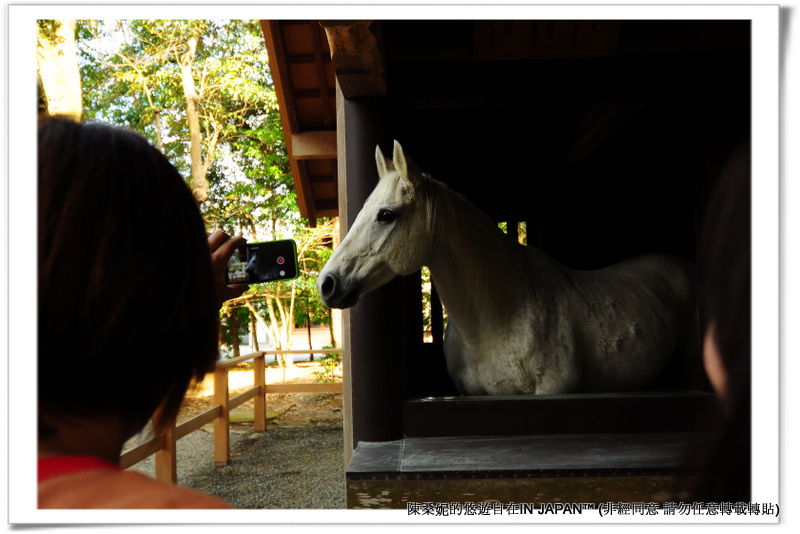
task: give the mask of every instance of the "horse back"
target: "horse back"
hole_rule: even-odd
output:
[[[607,389],[609,383],[617,383],[619,389],[639,389],[649,385],[667,370],[673,377],[659,389],[697,389],[701,375],[692,262],[672,256],[653,254],[635,258],[596,271],[568,271],[571,286],[570,313],[577,321],[575,325],[578,357],[582,370],[581,390]]]

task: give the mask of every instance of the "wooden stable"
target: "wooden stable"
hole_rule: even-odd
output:
[[[591,270],[646,252],[663,252],[693,259],[706,201],[725,158],[750,128],[750,21],[266,21],[262,21],[291,157],[297,162],[330,159],[331,135],[335,131],[335,169],[323,178],[294,174],[304,216],[339,216],[343,235],[377,181],[374,154],[376,144],[389,154],[395,138],[420,167],[459,192],[499,222],[527,222],[527,240],[570,267]],[[434,343],[423,342],[420,274],[398,279],[363,298],[355,308],[344,312],[345,427],[348,507],[405,507],[407,502],[460,502],[482,500],[526,502],[590,502],[669,499],[695,414],[716,407],[714,396],[702,393],[660,393],[484,398],[459,398],[444,368],[440,324],[434,326]]]

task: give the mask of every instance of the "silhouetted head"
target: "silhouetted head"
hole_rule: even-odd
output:
[[[160,423],[175,415],[192,377],[202,378],[218,358],[218,307],[212,275],[211,257],[202,218],[191,191],[165,156],[139,134],[103,125],[78,123],[68,119],[42,116],[38,125],[38,389],[40,433],[52,432],[55,423],[76,418],[113,418],[143,426],[159,407]]]

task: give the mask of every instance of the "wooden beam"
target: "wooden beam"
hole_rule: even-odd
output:
[[[290,70],[288,66],[286,54],[279,22],[262,20],[261,25],[268,53],[268,58],[272,77],[281,114],[281,121],[285,136],[289,138],[289,133],[299,131],[297,119],[294,108],[290,101],[292,88]]]
[[[257,386],[255,386],[229,399],[228,405],[229,411],[241,405],[245,402],[258,396],[261,394],[260,388]]]
[[[265,393],[271,393],[341,393],[343,389],[342,383],[313,383],[295,384],[288,383],[284,384],[269,384],[265,385]]]
[[[122,469],[126,469],[154,454],[160,450],[164,449],[166,445],[166,435],[163,433],[153,437],[146,442],[124,453],[120,457],[119,465]]]
[[[176,427],[176,440],[181,439],[192,432],[213,421],[220,416],[222,408],[221,406],[212,406],[212,407],[190,419],[185,421]]]
[[[387,92],[384,70],[384,61],[381,54],[377,34],[377,23],[373,21],[319,21],[326,31],[335,72],[341,90],[345,98],[352,98],[360,96],[385,96]]]
[[[337,78],[335,86],[336,98],[337,149],[341,156],[337,158],[338,217],[335,222],[336,231],[333,236],[335,249],[344,238],[351,223],[348,218],[347,201],[347,170],[346,159],[347,133],[345,117],[345,99]],[[338,337],[342,351],[343,393],[342,391],[344,445],[343,449],[344,465],[349,465],[355,448],[353,440],[352,395],[351,366],[350,331],[351,325],[349,309],[336,311],[340,316],[341,330]]]
[[[242,355],[236,358],[230,358],[232,359],[218,361],[215,366],[215,369],[222,369],[234,367],[240,363],[255,359],[267,353],[264,351],[258,351],[250,354]]]
[[[337,154],[336,131],[308,131],[310,132],[296,133],[291,135],[292,156],[298,160],[309,159],[337,159]]]
[[[320,89],[306,89],[304,90],[298,90],[294,92],[295,98],[300,99],[310,99],[322,97],[322,93]],[[336,95],[335,89],[331,88],[324,89],[327,91],[327,97],[330,99],[334,99]]]
[[[324,199],[316,201],[316,209],[318,213],[337,213],[338,211],[337,200],[333,199]],[[331,216],[337,216],[335,215],[328,215]]]
[[[692,418],[686,418],[685,414],[710,412],[720,417],[717,398],[712,394],[690,391],[680,392],[597,393],[481,397],[473,396],[424,398],[407,400],[403,403],[403,430],[406,437],[496,436],[594,433],[614,433],[623,434],[665,432],[692,432]],[[707,426],[706,431],[718,431],[719,427]]]
[[[328,99],[328,88],[325,69],[326,55],[323,51],[323,47],[322,40],[320,36],[320,24],[316,21],[310,21],[312,40],[314,49],[315,61],[317,69],[318,81],[322,103],[322,110],[324,119],[324,123],[327,128],[332,128],[334,125],[334,114],[331,110],[331,106]]]

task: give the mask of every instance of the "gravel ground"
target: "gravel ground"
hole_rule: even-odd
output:
[[[289,427],[270,430],[244,442],[238,450],[238,455],[226,468],[218,468],[213,472],[198,473],[186,484],[202,491],[216,495],[238,508],[275,509],[340,509],[345,507],[345,484],[342,431],[341,427]]]
[[[214,495],[239,509],[341,509],[345,507],[345,494],[342,426],[338,424],[331,426],[306,426],[272,427],[262,433],[231,429],[231,459],[227,467],[215,467],[213,459],[213,433],[203,430],[194,432],[178,441],[178,484]],[[150,457],[129,469],[154,476],[154,458]]]

